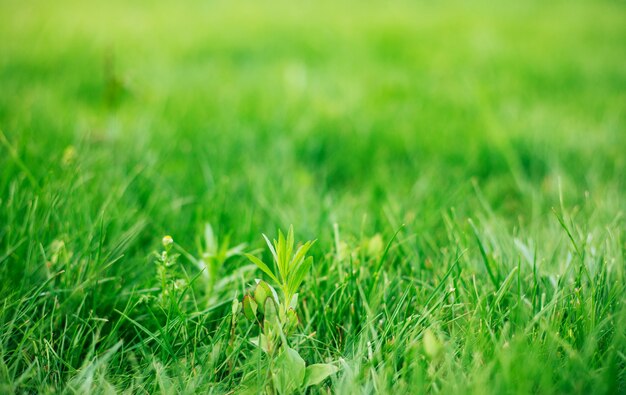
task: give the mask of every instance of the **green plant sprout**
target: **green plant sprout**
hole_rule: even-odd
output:
[[[271,243],[267,237],[263,236],[272,254],[276,271],[254,255],[246,254],[247,258],[256,265],[275,282],[281,293],[282,299],[273,286],[262,280],[258,280],[253,293],[244,296],[241,306],[244,316],[262,329],[258,338],[250,340],[262,349],[270,358],[271,392],[286,394],[320,383],[329,376],[337,372],[338,368],[331,364],[314,364],[307,366],[297,351],[289,346],[288,337],[294,333],[299,323],[297,312],[298,290],[313,263],[313,258],[306,255],[315,241],[308,241],[295,248],[293,227],[291,225],[286,237],[279,229],[278,238]],[[238,312],[239,308],[233,308],[233,312]]]
[[[164,307],[171,297],[176,294],[177,290],[182,288],[186,285],[185,281],[181,279],[177,279],[174,272],[171,268],[175,265],[180,254],[172,253],[174,242],[172,236],[167,235],[162,238],[163,251],[159,254],[156,254],[157,281],[160,283],[160,290],[159,301]]]

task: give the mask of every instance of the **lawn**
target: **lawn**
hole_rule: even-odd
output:
[[[281,1],[27,1],[0,1],[0,393],[320,393],[626,394],[626,6],[618,1],[539,2]],[[299,245],[309,250],[290,260]]]

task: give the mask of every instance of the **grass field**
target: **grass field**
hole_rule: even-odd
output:
[[[531,2],[279,2],[273,1],[105,2],[0,1],[0,393],[327,393],[626,394],[626,6],[618,1]],[[291,294],[242,253],[254,254],[277,273],[262,234],[275,239],[292,225],[297,243],[316,240],[309,251],[313,261],[294,262],[303,276],[295,306],[300,323],[287,329],[288,303],[260,304],[251,323],[243,313],[257,297],[254,279],[266,279],[287,303]],[[308,365],[326,363],[327,373],[314,380],[307,369],[305,387],[303,361]]]

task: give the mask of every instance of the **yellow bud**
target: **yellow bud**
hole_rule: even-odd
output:
[[[173,243],[173,239],[171,236],[167,235],[163,237],[162,242],[163,246],[166,248],[170,247]]]

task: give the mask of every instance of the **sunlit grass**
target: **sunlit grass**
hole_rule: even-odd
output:
[[[619,2],[524,2],[517,4],[310,2],[36,2],[4,1],[1,6],[0,49],[0,392],[252,392],[280,388],[273,356],[250,340],[261,336],[264,323],[246,322],[236,302],[253,293],[260,278],[297,297],[298,324],[276,345],[289,345],[308,365],[326,363],[339,371],[306,391],[314,393],[623,393],[626,389],[625,289],[626,127],[626,10]],[[251,264],[245,253],[258,258],[276,276],[275,260],[260,236],[292,225],[298,240],[315,240],[301,285],[293,289]]]

